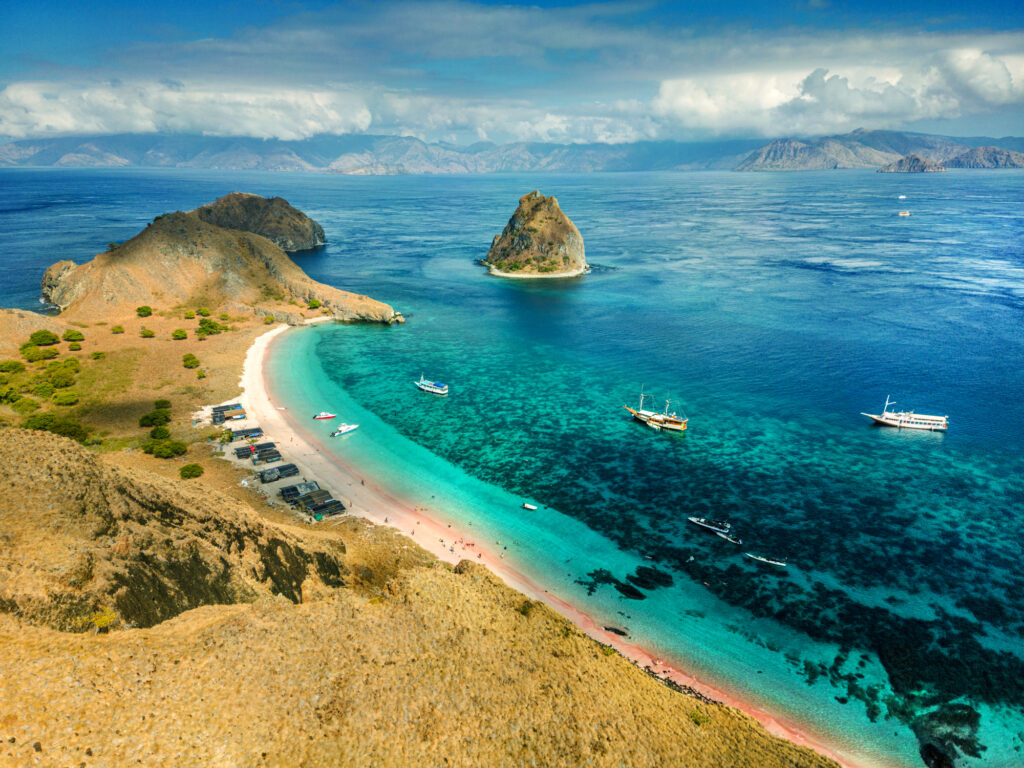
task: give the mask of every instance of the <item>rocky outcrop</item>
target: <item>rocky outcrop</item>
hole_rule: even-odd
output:
[[[343,321],[402,322],[401,316],[389,306],[365,296],[345,292],[312,280],[276,245],[264,237],[234,228],[228,229],[208,222],[196,212],[160,215],[134,238],[80,266],[63,260],[45,271],[42,287],[44,298],[73,318],[119,318],[133,314],[136,306],[168,307],[182,305],[220,307],[230,302],[251,307],[292,303],[303,307],[315,299],[333,317]]]
[[[1006,150],[991,146],[984,146],[971,149],[951,159],[945,164],[947,168],[992,169],[997,168],[1024,168],[1024,153]]]
[[[911,173],[942,172],[946,170],[943,166],[919,156],[911,154],[878,169],[878,173]]]
[[[583,274],[587,268],[583,239],[573,222],[562,212],[555,197],[546,197],[535,190],[520,198],[518,206],[501,234],[495,236],[490,249],[484,262],[493,274],[505,277],[569,277]]]
[[[8,429],[0,431],[0,461],[5,467],[5,490],[0,501],[0,525],[4,545],[0,552],[0,612],[13,614],[28,622],[66,631],[85,631],[106,622],[150,627],[198,606],[250,602],[262,596],[280,595],[300,603],[307,579],[329,587],[346,584],[345,548],[339,541],[311,544],[266,524],[245,505],[211,490],[177,484],[148,473],[111,467],[72,440],[41,432]]]
[[[287,252],[307,250],[325,245],[325,233],[320,225],[279,197],[265,198],[252,194],[233,192],[209,204],[202,206],[194,211],[203,221],[224,228],[249,232],[263,236]]]

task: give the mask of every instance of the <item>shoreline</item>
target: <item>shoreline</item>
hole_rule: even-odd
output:
[[[755,719],[772,735],[811,749],[835,761],[845,768],[878,768],[874,763],[856,761],[833,750],[818,736],[727,691],[704,682],[681,669],[665,663],[639,645],[607,630],[583,611],[550,593],[521,573],[490,544],[476,545],[474,535],[437,519],[438,514],[403,500],[332,453],[313,435],[304,430],[286,411],[275,406],[266,383],[265,366],[272,345],[290,326],[282,324],[256,338],[247,351],[239,383],[242,393],[236,400],[242,403],[249,418],[263,428],[265,437],[277,440],[287,461],[296,464],[304,477],[321,479],[320,483],[346,504],[348,513],[362,517],[377,525],[388,525],[397,529],[440,560],[454,565],[463,560],[469,560],[485,566],[507,585],[534,600],[543,602],[596,641],[612,647],[643,670],[739,711]],[[317,318],[306,323],[326,322],[330,318]]]
[[[590,265],[584,265],[581,269],[572,272],[552,273],[512,273],[501,271],[488,262],[483,260],[480,263],[488,268],[489,275],[494,276],[513,279],[558,279],[573,278],[585,275],[590,270]]]

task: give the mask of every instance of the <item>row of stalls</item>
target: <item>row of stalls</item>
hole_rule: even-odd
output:
[[[248,427],[231,430],[232,443],[243,440],[245,444],[233,448],[235,457],[240,460],[251,460],[254,467],[265,466],[256,472],[261,484],[273,483],[287,478],[300,476],[298,465],[283,462],[283,457],[273,441],[255,442],[265,436],[260,427]],[[344,513],[345,507],[342,502],[332,497],[329,491],[321,489],[317,481],[305,481],[278,488],[278,495],[291,506],[310,515],[316,520]],[[240,418],[245,419],[245,413],[239,403],[213,407],[213,423],[222,425],[237,419],[236,414],[242,414]]]

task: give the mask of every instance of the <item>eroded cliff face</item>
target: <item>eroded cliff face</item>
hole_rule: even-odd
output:
[[[518,206],[501,234],[495,236],[484,263],[489,267],[492,274],[508,277],[565,277],[583,274],[587,268],[583,239],[575,225],[562,211],[555,197],[546,197],[535,190],[520,198]]]
[[[301,602],[304,589],[341,586],[346,583],[345,546],[338,540],[312,543],[266,524],[240,502],[206,489],[172,482],[152,474],[128,471],[109,465],[73,441],[47,433],[0,429],[0,463],[6,468],[0,484],[0,611],[34,624],[64,631],[87,631],[105,622],[125,626],[152,626],[198,606],[252,602],[262,596],[280,595],[292,602]]]
[[[266,198],[253,194],[233,192],[193,211],[203,220],[219,227],[249,232],[263,236],[286,252],[292,252],[311,249],[324,245],[326,240],[323,227],[280,197]]]
[[[61,260],[46,270],[41,284],[44,298],[71,316],[89,319],[130,316],[137,306],[169,307],[179,305],[218,307],[225,306],[255,308],[262,304],[294,302],[303,306],[316,299],[336,320],[399,323],[402,318],[390,306],[365,296],[348,293],[312,280],[278,246],[262,236],[209,223],[196,212],[160,215],[135,237],[81,265]]]
[[[932,161],[921,157],[917,155],[912,154],[903,157],[896,161],[878,169],[878,173],[911,173],[942,172],[946,169],[941,165]]]

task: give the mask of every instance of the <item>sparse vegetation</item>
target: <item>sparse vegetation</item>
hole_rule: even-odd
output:
[[[77,342],[70,342],[68,349],[71,351],[80,351],[82,348],[81,344]]]
[[[90,356],[92,360],[100,360],[105,358],[106,353],[102,351],[93,351]]]
[[[265,316],[263,321],[265,325],[269,325],[274,324],[275,320],[274,316],[270,315],[266,315],[268,316]]]
[[[196,313],[201,317],[206,318],[210,316],[210,310],[206,308],[197,308]]]
[[[55,393],[52,400],[55,405],[60,406],[72,406],[78,404],[80,396],[77,392],[70,390]]]
[[[59,343],[60,339],[56,334],[47,330],[37,330],[30,335],[29,339],[29,343],[40,347],[53,345]]]
[[[22,425],[25,429],[46,431],[73,439],[84,444],[88,437],[88,429],[69,418],[49,413],[31,415]]]
[[[187,338],[187,331],[183,329],[176,329],[171,333],[171,338],[175,340],[183,340]]]
[[[171,401],[167,399],[159,399],[154,402],[154,408],[160,410],[169,410],[172,405]]]
[[[184,368],[190,369],[199,368],[200,362],[194,354],[189,353],[184,355],[182,360]]]
[[[68,329],[62,334],[62,340],[70,342],[79,342],[85,339],[84,335],[80,330]]]
[[[13,360],[6,360],[1,362],[0,363],[0,372],[5,373],[20,373],[25,371],[25,365],[21,361]]]
[[[308,309],[317,309],[321,307],[321,302],[317,299],[314,298],[309,300],[308,305]]]
[[[152,338],[156,336],[155,331],[144,327],[140,331],[140,336],[143,338]]]
[[[204,370],[200,369],[197,372],[197,379],[202,379],[206,378],[207,374]]]
[[[140,417],[139,422],[139,427],[155,427],[167,425],[171,420],[171,415],[169,410],[165,409],[156,409]]]
[[[39,409],[40,405],[37,401],[30,397],[21,397],[11,405],[14,411],[22,415],[27,415]]]
[[[525,617],[529,617],[537,605],[533,600],[525,599],[516,609],[516,611]]]
[[[144,305],[136,308],[136,312],[139,317],[148,317],[152,315],[153,311],[151,307],[147,305]]]
[[[164,440],[160,441],[147,441],[143,446],[143,451],[157,458],[168,459],[183,455],[187,452],[187,446],[184,442],[171,440]]]
[[[183,466],[179,469],[179,473],[182,479],[189,479],[199,477],[203,474],[204,471],[201,465],[195,463],[191,463]]]
[[[194,319],[196,315],[194,311],[189,310],[184,312],[184,319]]]
[[[162,440],[170,438],[170,430],[164,426],[157,426],[152,429],[149,434],[149,437],[154,440]]]
[[[228,326],[220,324],[214,320],[207,318],[202,318],[199,323],[196,333],[197,337],[201,339],[209,335],[215,335],[230,330]]]
[[[111,328],[112,334],[121,334],[125,333],[124,327],[120,325],[116,325]]]

